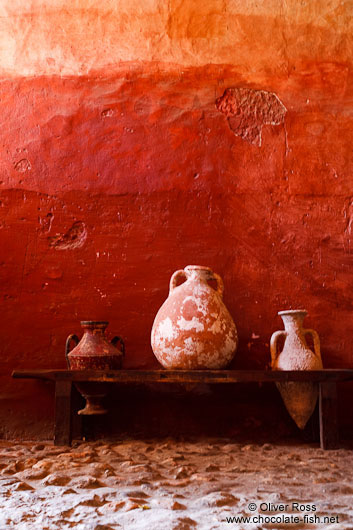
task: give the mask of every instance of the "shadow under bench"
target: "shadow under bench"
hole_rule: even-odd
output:
[[[337,382],[353,381],[353,369],[325,369],[309,371],[276,371],[252,370],[140,370],[88,371],[54,370],[15,370],[11,375],[16,378],[49,380],[55,382],[55,412],[54,445],[71,445],[73,421],[77,412],[73,397],[73,384],[81,382],[117,384],[122,383],[197,383],[218,384],[296,382],[311,382],[317,384],[319,388],[319,405],[320,445],[322,449],[333,449],[338,447],[337,402]]]

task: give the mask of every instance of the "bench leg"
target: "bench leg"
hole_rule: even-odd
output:
[[[334,449],[338,447],[338,435],[337,412],[337,387],[336,382],[320,382],[319,401],[320,429],[320,445],[322,449]]]
[[[61,381],[57,380],[55,390],[55,418],[54,441],[54,445],[71,445],[71,417],[72,381]]]
[[[82,409],[84,406],[84,399],[78,391],[75,384],[72,385],[71,410],[71,423],[72,439],[82,439],[83,433],[82,424],[83,426],[83,421],[84,417],[78,414],[78,410]]]

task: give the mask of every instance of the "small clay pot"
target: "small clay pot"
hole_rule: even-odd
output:
[[[74,370],[113,370],[120,369],[125,352],[124,341],[119,337],[114,337],[110,343],[106,338],[105,333],[108,322],[104,321],[81,321],[81,327],[85,330],[80,342],[76,335],[70,335],[67,340],[65,353],[69,369]],[[86,407],[77,413],[83,415],[93,415],[104,414],[108,411],[102,406],[102,401],[107,392],[107,385],[103,383],[75,383],[76,387],[86,400]],[[76,345],[70,352],[71,342],[77,343]],[[120,343],[120,348],[116,348],[118,343]]]

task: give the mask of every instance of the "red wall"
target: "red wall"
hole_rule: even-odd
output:
[[[353,367],[352,332],[353,197],[352,164],[352,78],[349,63],[342,60],[299,57],[276,72],[263,70],[247,75],[233,64],[189,66],[135,60],[85,75],[3,76],[0,86],[1,151],[0,164],[0,292],[1,300],[0,413],[3,436],[48,436],[52,412],[52,388],[41,383],[13,380],[9,377],[13,368],[65,368],[64,345],[67,334],[80,331],[80,319],[104,319],[110,321],[109,332],[122,335],[126,342],[126,367],[157,367],[149,342],[153,317],[166,297],[171,273],[189,264],[207,264],[224,278],[226,303],[239,329],[240,343],[233,367],[264,368],[269,362],[269,339],[273,331],[283,328],[276,311],[288,308],[305,308],[310,312],[305,323],[320,333],[325,367]],[[227,88],[241,88],[242,103],[232,103],[222,112],[220,101]]]

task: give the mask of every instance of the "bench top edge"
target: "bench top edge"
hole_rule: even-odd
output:
[[[353,380],[353,369],[329,369],[306,371],[287,371],[253,370],[246,369],[240,370],[165,370],[161,369],[157,370],[129,370],[87,371],[74,371],[62,369],[47,370],[43,369],[36,370],[14,370],[11,376],[15,378],[58,380],[83,381],[130,382],[206,382],[255,382],[278,381],[335,381]]]

